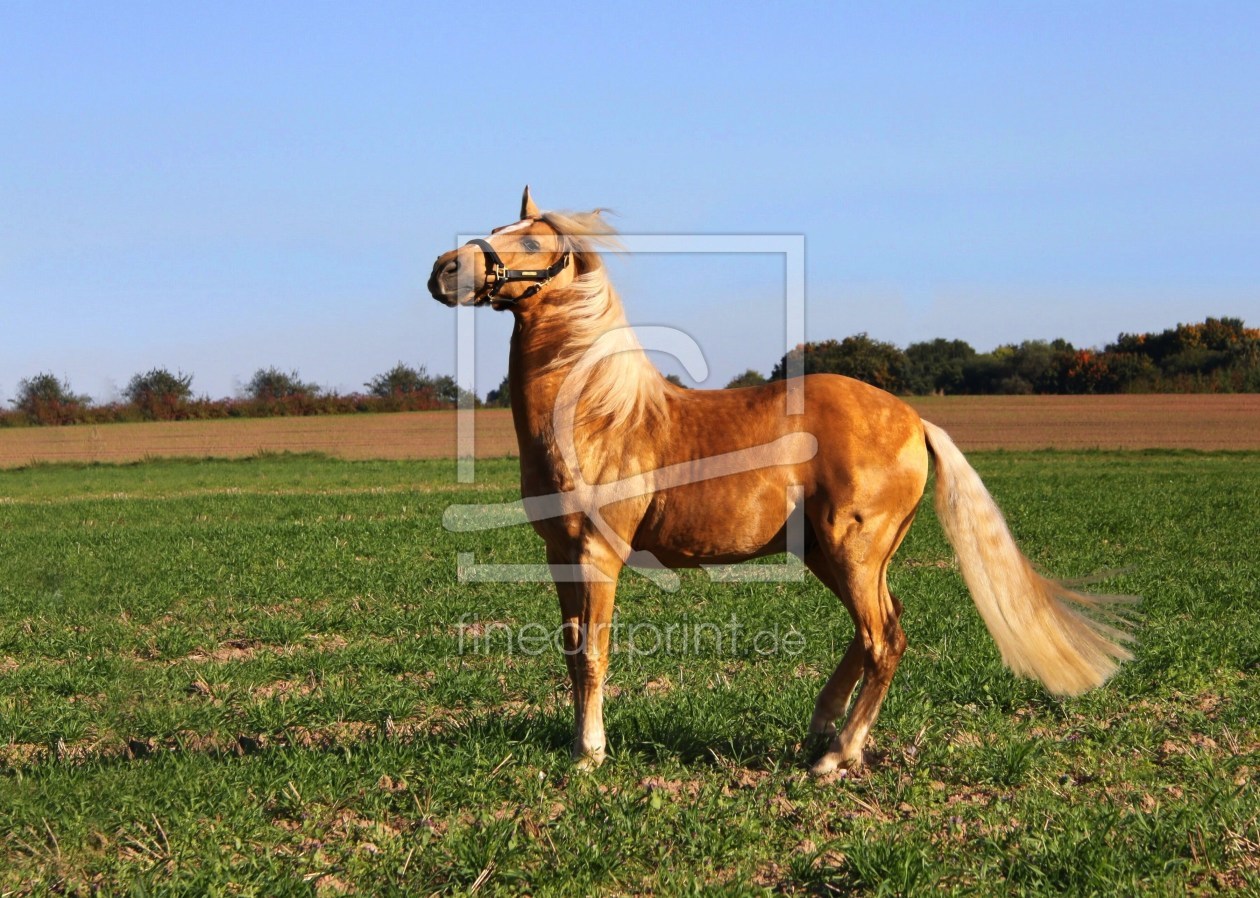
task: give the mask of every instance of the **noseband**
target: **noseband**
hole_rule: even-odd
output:
[[[496,300],[502,303],[514,304],[537,294],[557,275],[571,264],[571,252],[565,251],[556,262],[544,269],[508,269],[496,251],[486,239],[477,238],[469,241],[467,245],[477,246],[483,252],[486,261],[488,290],[484,297],[485,300]],[[499,290],[510,282],[532,281],[534,283],[518,297],[499,297]]]

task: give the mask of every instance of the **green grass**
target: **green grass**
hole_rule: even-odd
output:
[[[456,582],[456,553],[472,551],[479,562],[540,563],[541,544],[526,527],[473,535],[445,533],[440,516],[450,503],[506,501],[517,495],[515,462],[479,463],[477,485],[456,486],[453,463],[349,463],[311,456],[107,466],[41,466],[0,473],[0,894],[359,894],[649,892],[1164,895],[1260,890],[1257,784],[1260,644],[1260,454],[1151,453],[982,453],[972,457],[1033,561],[1063,577],[1120,570],[1097,589],[1144,596],[1137,657],[1108,686],[1075,700],[1057,700],[1005,671],[965,591],[928,505],[890,572],[911,643],[868,748],[869,769],[845,781],[811,780],[802,738],[815,695],[851,634],[847,615],[817,582],[717,585],[691,571],[674,594],[627,573],[619,592],[621,626],[726,624],[737,616],[745,634],[796,627],[800,653],[759,654],[749,640],[720,648],[707,637],[689,654],[619,652],[613,659],[607,720],[611,759],[595,774],[575,774],[567,757],[571,717],[558,653],[460,652],[458,621],[555,626],[558,617],[550,585]]]

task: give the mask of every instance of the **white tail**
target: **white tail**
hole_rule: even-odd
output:
[[[1117,643],[1131,640],[1125,632],[1083,615],[1066,602],[1094,609],[1107,598],[1082,594],[1037,573],[1016,545],[1003,516],[975,471],[942,428],[923,420],[928,445],[935,458],[937,477],[935,505],[946,535],[956,553],[965,582],[1007,666],[1016,673],[1037,679],[1055,694],[1078,694],[1103,683],[1131,653]]]

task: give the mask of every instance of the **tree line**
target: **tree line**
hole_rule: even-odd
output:
[[[1030,340],[980,353],[964,341],[941,338],[900,347],[863,334],[802,344],[783,356],[767,376],[751,368],[731,380],[726,387],[752,386],[795,373],[841,373],[900,395],[957,394],[1082,394],[1138,392],[1260,392],[1260,329],[1247,328],[1241,319],[1225,317],[1174,326],[1159,333],[1123,334],[1102,349],[1078,349],[1065,340]],[[220,399],[193,396],[192,375],[156,368],[132,377],[118,402],[98,404],[74,392],[68,382],[46,372],[20,382],[12,410],[0,410],[0,425],[93,423],[448,409],[456,406],[463,392],[450,375],[430,375],[424,366],[413,367],[402,362],[368,381],[362,393],[341,394],[302,380],[297,371],[285,372],[273,367],[256,371],[238,398]],[[507,378],[482,401],[470,395],[472,403],[489,407],[509,406]]]
[[[1032,340],[1000,346],[991,352],[980,353],[964,341],[939,338],[901,348],[863,333],[841,339],[802,344],[783,356],[771,371],[769,379],[784,378],[798,369],[803,373],[834,373],[850,376],[894,393],[906,395],[953,394],[1050,394],[1260,392],[1260,329],[1247,328],[1240,318],[1208,318],[1202,323],[1178,325],[1158,333],[1123,334],[1100,350],[1075,348],[1068,340]],[[766,378],[751,368],[727,386],[742,386],[763,382]]]
[[[68,381],[46,372],[20,381],[11,410],[0,410],[0,426],[206,419],[449,409],[457,405],[462,392],[450,375],[430,375],[424,366],[412,367],[400,361],[395,367],[364,384],[365,392],[342,394],[303,380],[297,371],[286,372],[274,367],[257,370],[237,398],[214,399],[193,396],[193,375],[156,368],[132,376],[119,401],[95,404],[88,396],[75,393]]]

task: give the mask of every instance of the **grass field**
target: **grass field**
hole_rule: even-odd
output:
[[[456,452],[456,412],[434,412],[113,424],[60,427],[0,428],[0,468],[23,466],[40,461],[127,462],[159,457],[247,457],[260,452],[319,452],[345,459],[436,459],[453,457]],[[920,397],[907,400],[925,417],[948,430],[962,449],[1123,449],[1172,448],[1210,450],[1260,450],[1260,394],[1191,394],[1187,395],[1021,396],[974,396]],[[476,456],[484,458],[515,456],[518,450],[509,410],[488,409],[475,412]]]
[[[851,779],[811,780],[801,740],[814,697],[852,632],[835,599],[815,582],[718,585],[694,572],[671,594],[630,573],[621,580],[619,623],[723,627],[736,617],[745,634],[794,631],[773,654],[704,637],[684,650],[648,652],[625,643],[612,661],[608,718],[610,762],[594,774],[575,774],[567,756],[571,720],[559,653],[510,650],[499,628],[557,623],[553,589],[543,584],[457,582],[457,553],[485,562],[541,562],[540,542],[526,529],[451,535],[439,523],[448,504],[512,500],[517,494],[515,461],[480,462],[476,485],[455,486],[453,462],[348,462],[313,456],[266,456],[234,461],[157,461],[125,466],[38,465],[0,474],[0,894],[196,894],[221,895],[689,893],[718,888],[734,893],[1178,895],[1260,891],[1260,803],[1257,799],[1260,641],[1256,548],[1260,543],[1260,454],[1163,452],[982,452],[971,455],[1034,561],[1069,578],[1120,569],[1096,588],[1144,596],[1136,658],[1104,689],[1060,701],[1003,670],[927,505],[890,573],[905,606],[910,646],[868,749],[869,768]]]

